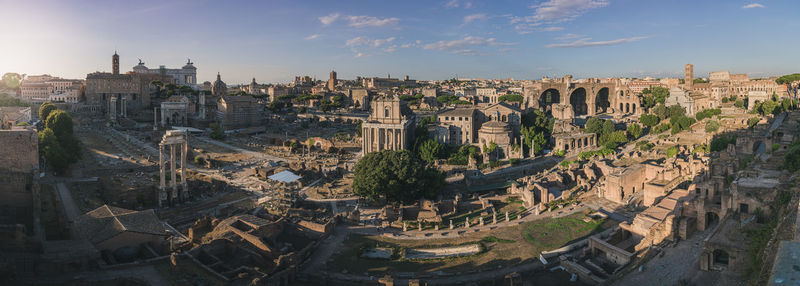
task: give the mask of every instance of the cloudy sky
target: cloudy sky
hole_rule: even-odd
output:
[[[800,39],[787,32],[800,30],[800,0],[761,0],[757,2],[733,0],[590,0],[511,1],[505,0],[311,1],[278,0],[266,1],[215,1],[193,0],[125,1],[110,0],[86,1],[0,0],[0,73],[50,74],[70,78],[85,78],[86,73],[111,70],[110,59],[115,49],[121,56],[121,70],[128,71],[141,59],[151,68],[159,66],[180,67],[190,57],[197,67],[199,81],[212,80],[218,71],[229,84],[249,82],[253,76],[260,82],[288,82],[296,75],[309,75],[324,79],[333,68],[345,79],[363,76],[408,75],[416,79],[479,78],[503,78],[530,79],[571,74],[577,77],[646,76],[676,76],[682,73],[684,64],[693,63],[698,77],[717,70],[748,73],[755,77],[800,71],[800,58],[796,55]]]

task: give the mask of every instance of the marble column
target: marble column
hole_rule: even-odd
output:
[[[189,195],[188,190],[187,177],[186,170],[186,166],[188,150],[188,137],[187,133],[184,133],[184,141],[181,146],[181,162],[180,166],[181,180],[182,196],[182,200],[187,200]]]
[[[174,143],[169,145],[170,149],[170,165],[171,183],[172,191],[170,200],[173,201],[176,199],[178,191],[177,190],[177,178],[175,156],[175,147]]]

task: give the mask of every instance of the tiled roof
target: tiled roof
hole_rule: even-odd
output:
[[[96,244],[109,239],[123,232],[129,231],[134,232],[156,235],[167,236],[167,231],[162,222],[155,214],[152,209],[143,211],[135,211],[104,205],[77,218],[75,222],[75,228],[78,235]]]

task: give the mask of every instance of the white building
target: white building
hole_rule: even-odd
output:
[[[162,65],[155,69],[147,68],[143,62],[139,59],[139,64],[133,67],[133,72],[140,74],[159,74],[163,76],[170,76],[174,78],[176,84],[189,86],[193,88],[198,88],[196,80],[196,75],[197,69],[189,59],[186,64],[181,69],[170,69]]]
[[[38,75],[27,77],[21,81],[20,86],[21,99],[28,102],[62,101],[65,102],[77,102],[83,82],[82,80],[64,79],[47,75]]]

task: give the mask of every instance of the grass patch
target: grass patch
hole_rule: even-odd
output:
[[[604,229],[602,226],[606,219],[598,220],[591,219],[587,222],[573,215],[567,217],[537,222],[527,227],[524,234],[527,242],[533,244],[546,250],[554,249],[565,245],[574,240],[590,234],[602,231]]]

